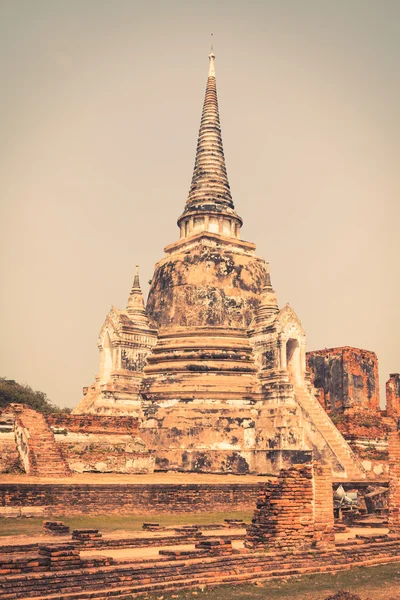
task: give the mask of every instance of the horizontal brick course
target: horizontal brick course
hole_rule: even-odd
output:
[[[258,494],[265,487],[266,481],[260,483],[242,484],[136,484],[112,485],[58,484],[0,484],[0,507],[45,507],[45,514],[62,514],[66,515],[81,514],[141,514],[190,513],[249,510],[254,508]]]
[[[51,597],[55,600],[64,598],[66,594],[71,594],[70,599],[103,598],[111,596],[124,597],[140,592],[196,587],[200,584],[217,585],[223,583],[237,583],[280,576],[348,569],[354,566],[369,566],[400,561],[400,538],[386,538],[382,541],[354,540],[335,548],[323,551],[303,551],[271,553],[236,551],[231,554],[224,551],[221,555],[211,553],[207,556],[186,556],[182,553],[161,556],[155,560],[141,559],[128,564],[124,563],[107,564],[102,557],[93,557],[81,560],[80,568],[64,566],[56,570],[51,569],[44,573],[39,566],[30,573],[11,575],[0,575],[0,594],[3,600],[33,597]]]

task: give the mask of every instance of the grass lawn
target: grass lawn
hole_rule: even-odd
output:
[[[344,590],[360,596],[362,600],[400,600],[400,563],[366,568],[357,568],[335,574],[324,574],[306,575],[285,580],[260,582],[233,586],[222,586],[211,589],[201,589],[152,594],[145,597],[151,600],[161,599],[166,600],[195,600],[247,600],[322,600],[336,593],[340,590]]]
[[[250,522],[252,517],[252,511],[247,512],[226,512],[205,514],[177,515],[95,515],[70,517],[61,515],[54,515],[48,520],[61,520],[72,529],[87,528],[97,528],[103,533],[108,533],[119,530],[130,532],[135,531],[142,531],[142,522],[151,522],[158,523],[162,526],[166,526],[190,524],[216,524],[223,523],[225,519],[241,519],[246,522]],[[0,536],[22,535],[27,536],[36,536],[42,534],[42,522],[46,519],[42,518],[8,518],[0,519]]]

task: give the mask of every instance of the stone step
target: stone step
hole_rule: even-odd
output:
[[[25,406],[16,413],[14,428],[21,434],[16,436],[18,450],[21,456],[22,464],[28,463],[28,471],[30,475],[47,477],[58,476],[70,476],[71,472],[60,451],[56,443],[53,433],[48,425],[44,415]],[[21,439],[25,441],[21,445]],[[25,444],[29,450],[26,451]]]
[[[352,450],[330,419],[315,397],[302,388],[294,388],[296,399],[301,407],[306,411],[317,428],[326,441],[328,445],[346,471],[348,477],[357,478],[363,477],[364,472]]]

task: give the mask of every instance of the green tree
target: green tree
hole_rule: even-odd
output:
[[[54,413],[70,412],[70,409],[66,408],[62,409],[51,403],[46,394],[39,391],[35,391],[28,385],[23,385],[18,383],[14,380],[10,380],[5,378],[0,378],[0,410],[12,403],[17,403],[26,405],[37,411],[45,414]]]

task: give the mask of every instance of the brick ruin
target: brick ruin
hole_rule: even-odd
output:
[[[315,351],[307,353],[307,365],[312,374],[313,384],[318,391],[318,399],[328,414],[337,414],[349,409],[360,407],[370,409],[374,412],[378,411],[380,402],[379,388],[378,360],[375,353],[366,350],[349,347],[341,347]]]
[[[58,514],[71,516],[85,514],[123,515],[144,514],[155,515],[166,514],[195,514],[211,512],[251,511],[256,503],[257,498],[266,485],[266,481],[253,482],[239,481],[241,482],[202,483],[189,483],[183,484],[138,482],[121,484],[104,482],[91,485],[76,482],[32,483],[0,483],[0,517],[30,517],[39,516],[47,519]]]
[[[25,406],[19,405],[13,405],[13,410],[15,417],[14,429],[16,445],[19,453],[24,470],[28,475],[56,477],[67,477],[71,475],[71,471],[58,446],[55,442],[54,436],[47,424],[45,416]]]
[[[154,471],[154,456],[148,449],[140,434],[140,422],[138,418],[130,416],[68,415],[48,415],[46,419],[47,423],[54,435],[55,441],[71,470],[75,472],[124,473],[148,473]]]
[[[388,416],[389,416],[397,420],[400,418],[400,376],[399,372],[394,374],[390,374],[390,378],[386,384],[386,409]]]
[[[321,463],[317,465],[310,462],[304,462],[281,470],[277,480],[269,483],[264,491],[260,494],[252,522],[248,529],[245,544],[247,548],[263,549],[269,551],[286,551],[301,550],[313,548],[328,548],[334,546],[332,479],[330,467]]]
[[[378,360],[374,352],[350,347],[319,350],[307,353],[307,364],[319,402],[361,460],[368,478],[388,477],[388,435],[394,426],[399,404],[400,384],[400,377],[394,373],[386,384],[386,410],[380,410]]]
[[[130,416],[114,416],[54,414],[43,415],[23,405],[12,405],[0,418],[0,448],[1,452],[0,471],[12,473],[22,471],[32,476],[67,478],[73,473],[95,472],[102,473],[148,473],[154,471],[154,457],[139,434],[140,422],[138,418]]]
[[[389,463],[390,469],[389,492],[389,519],[388,523],[390,532],[396,534],[400,534],[400,430],[392,431],[389,436]]]
[[[138,535],[112,537],[104,536],[96,529],[69,530],[62,522],[46,521],[43,525],[54,538],[54,542],[30,543],[14,541],[0,547],[0,596],[6,600],[13,600],[39,596],[43,598],[68,595],[71,600],[89,596],[94,599],[116,594],[123,596],[180,589],[263,580],[296,575],[346,570],[356,566],[371,566],[400,561],[399,509],[399,478],[400,438],[397,432],[390,445],[397,471],[392,473],[392,480],[396,483],[390,500],[395,502],[391,535],[359,536],[355,539],[334,541],[332,494],[328,492],[331,485],[331,468],[327,465],[312,462],[310,453],[303,453],[303,462],[281,470],[275,482],[269,482],[259,494],[252,524],[245,531],[243,522],[226,523],[218,526],[212,525],[161,528],[155,524],[143,524],[144,533]],[[146,554],[129,553],[128,549],[147,548]],[[124,548],[123,560],[112,551]],[[107,550],[107,556],[93,554],[93,550]]]
[[[207,542],[199,543],[204,547],[186,551],[161,551],[157,558],[130,559],[120,560],[101,555],[81,556],[81,549],[71,544],[45,545],[23,557],[18,554],[0,554],[0,593],[3,600],[13,600],[39,596],[43,598],[61,598],[67,596],[71,600],[86,598],[99,599],[118,594],[124,597],[188,589],[201,589],[223,585],[235,585],[239,583],[271,580],[280,577],[285,578],[295,575],[344,571],[354,567],[366,565],[373,566],[399,561],[400,540],[386,541],[373,538],[369,540],[359,540],[355,543],[344,543],[341,547],[323,552],[312,550],[300,550],[291,557],[286,553],[277,552],[271,553],[252,551],[230,551],[228,542],[219,551],[214,540],[207,549]]]

